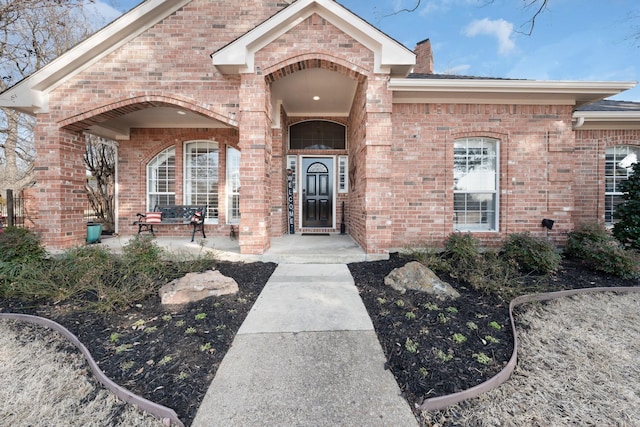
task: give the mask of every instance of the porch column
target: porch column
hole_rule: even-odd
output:
[[[87,199],[85,187],[86,176],[84,160],[85,144],[82,134],[58,128],[56,124],[48,121],[48,116],[38,116],[38,123],[35,133],[35,142],[37,154],[35,161],[36,188],[34,192],[35,200],[38,211],[38,218],[34,221],[36,231],[42,234],[43,245],[51,249],[65,249],[84,244],[86,240],[86,224],[84,220],[84,210],[87,205]]]
[[[239,136],[239,145],[241,152],[240,179],[241,183],[240,200],[240,211],[241,215],[239,243],[241,254],[262,254],[270,246],[269,233],[270,220],[269,215],[269,173],[271,161],[271,131],[266,106],[268,102],[266,83],[262,75],[250,74],[241,74]]]
[[[367,125],[366,134],[366,160],[364,173],[366,181],[365,209],[366,213],[365,234],[365,249],[367,253],[386,253],[390,247],[393,228],[391,212],[395,209],[390,175],[393,170],[391,153],[392,137],[392,94],[387,88],[387,75],[376,75],[369,79],[366,96]]]

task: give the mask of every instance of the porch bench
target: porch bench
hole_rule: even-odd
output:
[[[153,212],[137,213],[138,220],[134,221],[133,225],[138,225],[138,235],[143,231],[148,231],[155,236],[154,230],[154,226],[173,225],[186,225],[192,227],[192,236],[191,241],[193,243],[196,231],[201,231],[203,238],[206,238],[204,226],[204,217],[206,213],[207,206],[187,205],[157,205]]]

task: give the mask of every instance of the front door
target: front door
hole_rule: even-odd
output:
[[[302,180],[302,227],[333,227],[333,158],[305,158],[302,159],[302,169],[303,173]]]

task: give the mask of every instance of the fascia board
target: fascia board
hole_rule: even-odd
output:
[[[576,111],[573,116],[575,119],[584,118],[585,122],[638,122],[640,125],[640,111]]]
[[[391,78],[387,87],[394,92],[413,92],[416,99],[423,97],[427,99],[438,93],[441,99],[447,93],[454,95],[461,93],[492,94],[496,95],[501,94],[508,96],[547,95],[554,97],[561,95],[566,95],[568,99],[573,99],[576,104],[583,104],[593,102],[619,93],[635,87],[636,82],[625,82],[593,81],[589,82],[577,81],[554,81],[520,80],[446,79],[407,79]]]
[[[213,64],[224,74],[254,72],[254,57],[255,53],[315,13],[322,17],[343,31],[374,52],[376,60],[376,72],[394,66],[401,66],[407,69],[415,64],[415,55],[403,46],[380,32],[358,17],[334,2],[329,0],[299,0],[212,55]]]
[[[189,0],[148,0],[111,23],[14,86],[8,89],[0,95],[0,106],[21,109],[32,114],[39,112],[45,112],[48,107],[47,102],[42,98],[48,98],[48,93],[58,86],[109,54],[133,38],[145,31],[191,1]]]

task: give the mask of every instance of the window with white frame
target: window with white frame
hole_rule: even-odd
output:
[[[218,144],[213,141],[193,141],[185,144],[184,157],[184,203],[188,205],[207,205],[207,214],[204,222],[216,223],[218,218],[219,174],[219,153]]]
[[[175,148],[171,147],[164,150],[151,160],[147,166],[147,211],[153,211],[157,205],[171,205],[175,204]]]
[[[348,193],[348,156],[338,156],[338,193]]]
[[[227,197],[227,224],[238,224],[240,221],[240,151],[232,147],[227,147],[226,166],[226,175]]]
[[[454,141],[454,225],[456,230],[463,231],[498,231],[498,155],[498,141],[490,138],[465,138]]]
[[[605,154],[605,225],[612,226],[615,222],[614,215],[616,207],[623,202],[622,192],[620,190],[620,184],[627,179],[631,175],[632,171],[631,165],[637,162],[640,157],[640,146],[616,146],[607,148]]]
[[[295,155],[288,155],[287,158],[287,169],[290,169],[292,172],[292,176],[293,192],[295,193],[297,192],[297,188],[296,184],[297,180],[297,176],[296,172],[297,166],[297,156]]]

